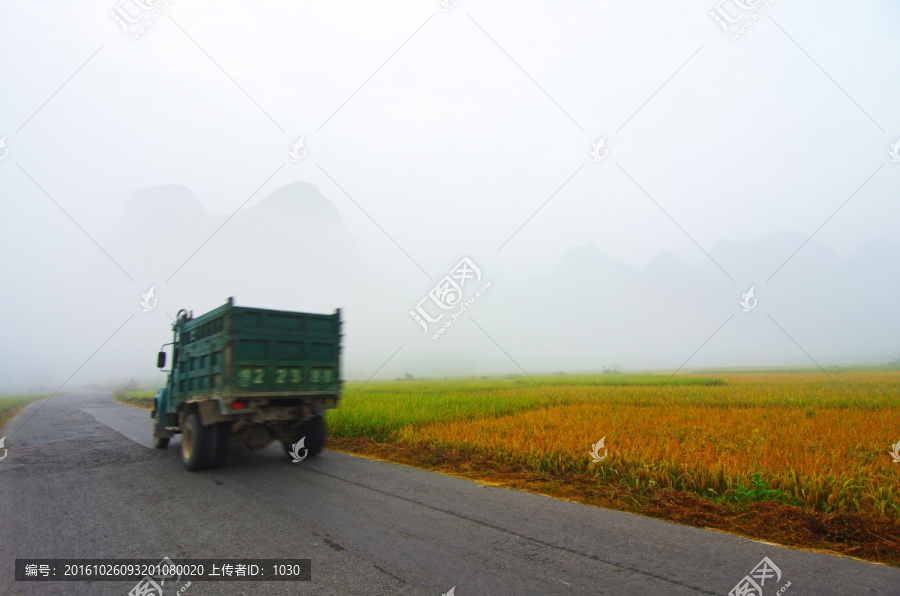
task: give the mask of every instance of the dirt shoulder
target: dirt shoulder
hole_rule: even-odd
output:
[[[768,501],[745,504],[723,504],[689,493],[667,489],[635,489],[576,475],[537,474],[522,467],[504,465],[492,460],[420,446],[411,446],[394,443],[378,443],[366,438],[330,438],[327,447],[334,450],[386,461],[414,466],[506,488],[525,490],[571,501],[649,516],[686,525],[727,532],[785,546],[838,554],[900,567],[900,524],[884,519],[848,513],[821,513]]]

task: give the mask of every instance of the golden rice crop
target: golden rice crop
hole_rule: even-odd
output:
[[[900,374],[888,371],[844,373],[720,374],[725,384],[621,385],[578,383],[552,383],[552,379],[538,379],[539,387],[502,390],[545,393],[544,404],[529,403],[530,409],[406,425],[395,431],[394,441],[466,452],[543,472],[584,474],[641,488],[661,487],[689,491],[716,499],[737,500],[774,499],[824,512],[842,510],[900,519],[900,464],[893,463],[888,451],[900,438]],[[608,455],[601,463],[592,463],[588,451],[603,436]]]

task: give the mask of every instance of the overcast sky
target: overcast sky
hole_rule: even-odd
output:
[[[0,167],[2,317],[8,322],[30,302],[25,287],[97,257],[132,192],[147,186],[177,184],[189,188],[208,212],[229,215],[291,181],[311,182],[335,205],[347,229],[369,258],[427,286],[462,255],[471,255],[497,276],[549,271],[572,247],[592,242],[611,257],[639,269],[664,249],[697,266],[718,241],[744,241],[787,230],[830,244],[845,256],[871,239],[900,241],[900,166],[888,154],[900,135],[900,6],[896,2],[764,1],[743,12],[735,2],[515,2],[437,1],[168,2],[143,10],[152,0],[45,2],[5,1],[0,7],[0,137],[6,136]],[[725,33],[710,13],[716,9],[738,20]],[[122,286],[138,293],[154,280],[121,278]],[[306,158],[293,162],[288,151],[303,136]],[[605,136],[601,160],[591,158],[592,145]],[[123,31],[113,12],[136,20]],[[5,352],[22,339],[5,337]],[[67,301],[65,287],[54,300]]]

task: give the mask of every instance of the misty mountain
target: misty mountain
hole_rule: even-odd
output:
[[[169,185],[150,187],[133,192],[128,198],[122,215],[102,245],[109,255],[130,275],[136,280],[165,279],[195,250],[199,240],[207,238],[226,221],[228,216],[208,213],[190,190],[183,186]]]
[[[452,310],[436,309],[427,294],[445,273],[429,281],[423,276],[398,275],[382,263],[370,262],[344,225],[336,206],[312,184],[294,183],[281,187],[233,215],[209,213],[185,186],[158,186],[131,193],[121,217],[102,244],[107,254],[133,277],[133,283],[101,252],[89,266],[35,288],[29,310],[47,330],[64,329],[62,343],[46,339],[39,355],[25,351],[11,357],[29,361],[20,371],[22,378],[43,379],[43,370],[76,370],[85,356],[104,346],[82,371],[87,379],[153,378],[155,350],[170,339],[171,320],[182,307],[200,314],[235,296],[237,304],[324,313],[343,308],[346,378],[368,378],[399,348],[398,355],[380,374],[392,377],[409,371],[417,376],[517,372],[597,370],[607,367],[675,369],[679,367],[810,365],[809,355],[821,364],[889,361],[900,351],[894,330],[900,329],[900,314],[892,305],[900,291],[900,243],[869,241],[846,259],[826,243],[787,231],[742,242],[724,241],[714,244],[699,267],[663,250],[640,270],[615,260],[591,243],[571,248],[545,275],[511,276],[476,258],[491,288],[436,340],[434,330],[451,319]],[[424,329],[409,314],[423,301],[440,320]],[[740,300],[752,285],[757,303],[753,310],[744,313]],[[152,286],[154,307],[145,312],[140,301]],[[25,326],[8,330],[11,337],[34,332]],[[63,287],[68,300],[57,300]]]
[[[232,214],[214,214],[207,212],[188,189],[178,186],[158,186],[137,191],[130,196],[121,218],[103,244],[105,249],[137,282],[149,285],[170,283],[177,287],[210,290],[217,296],[228,286],[233,291],[271,288],[300,291],[313,284],[319,289],[328,289],[341,279],[367,270],[361,251],[344,227],[335,206],[313,186],[305,183],[294,183],[282,187],[252,205]]]
[[[632,368],[650,367],[677,368],[699,350],[688,366],[783,365],[812,365],[809,356],[821,363],[848,362],[885,362],[900,348],[900,340],[892,330],[900,330],[900,314],[891,306],[900,289],[900,243],[871,241],[845,260],[829,245],[796,233],[784,232],[743,242],[719,242],[708,252],[736,281],[732,281],[710,260],[697,268],[664,250],[640,271],[612,260],[592,244],[573,248],[546,277],[506,289],[499,286],[487,307],[476,315],[501,345],[507,345],[527,363],[544,363],[540,370],[597,370],[612,363]],[[752,286],[757,303],[746,313],[739,301]]]
[[[311,184],[294,183],[279,189],[239,213],[213,236],[173,279],[172,283],[194,289],[201,288],[210,299],[222,300],[221,296],[236,295],[246,304],[258,303],[291,310],[313,310],[329,312],[338,306],[352,302],[358,286],[370,269],[359,247],[344,226],[334,205]],[[188,254],[197,249],[185,242],[182,254]],[[196,246],[206,237],[192,239]]]
[[[223,303],[231,295],[239,304],[279,309],[328,313],[343,306],[346,318],[373,297],[362,295],[359,289],[376,287],[370,280],[372,268],[343,224],[336,207],[311,184],[295,183],[283,186],[234,214],[209,213],[188,188],[181,186],[155,186],[131,193],[119,220],[100,245],[105,253],[98,251],[89,263],[35,289],[29,318],[40,322],[47,335],[39,352],[30,354],[27,366],[18,371],[23,378],[41,379],[43,369],[76,370],[93,351],[109,342],[86,367],[83,374],[104,379],[153,376],[152,357],[158,347],[171,339],[171,322],[182,307],[200,314]],[[146,313],[139,302],[152,287],[151,308]],[[15,334],[34,338],[34,328],[25,326]],[[357,329],[355,338],[367,336]]]

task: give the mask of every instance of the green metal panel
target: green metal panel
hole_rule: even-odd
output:
[[[170,411],[175,411],[184,400],[217,397],[230,402],[239,398],[258,396],[327,395],[340,396],[340,349],[341,333],[340,310],[330,315],[238,307],[229,299],[228,303],[193,319],[183,313],[173,326],[175,337],[171,383]]]

